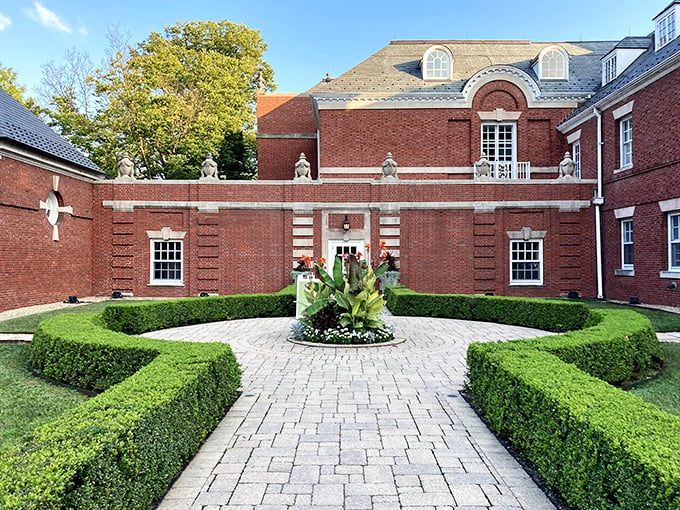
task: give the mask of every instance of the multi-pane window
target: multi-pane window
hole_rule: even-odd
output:
[[[621,168],[632,166],[633,163],[632,158],[632,144],[633,140],[632,125],[632,117],[628,116],[620,120],[619,124],[620,128],[620,162]]]
[[[542,240],[511,240],[510,245],[510,284],[542,284]]]
[[[446,80],[450,79],[451,65],[450,56],[443,50],[436,49],[429,52],[425,61],[425,79],[439,79]]]
[[[617,64],[616,60],[616,56],[615,54],[605,61],[603,67],[603,85],[613,80],[617,76],[616,69]]]
[[[508,123],[482,123],[482,150],[486,155],[489,161],[494,162],[495,173],[494,177],[503,178],[511,178],[512,174],[512,165],[515,160],[515,125]]]
[[[561,51],[554,49],[546,52],[541,59],[541,79],[565,79],[565,57]]]
[[[675,15],[675,11],[671,11],[668,15],[658,21],[656,27],[656,48],[658,49],[666,45],[676,37]]]
[[[580,140],[576,140],[572,145],[572,158],[574,162],[575,166],[575,177],[580,178],[581,176],[581,153]]]
[[[633,226],[633,220],[631,219],[621,220],[621,245],[622,269],[633,269],[634,265],[634,249]]]
[[[157,283],[182,282],[182,241],[152,240],[152,272],[151,277],[152,283]]]
[[[680,213],[669,214],[668,226],[669,240],[669,270],[680,271]]]

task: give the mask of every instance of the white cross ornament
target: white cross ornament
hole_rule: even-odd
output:
[[[72,206],[60,206],[58,196],[59,176],[53,176],[53,190],[49,192],[45,201],[40,201],[39,208],[45,210],[48,222],[53,226],[53,230],[52,241],[59,241],[58,221],[61,213],[67,213],[73,215],[73,210]]]

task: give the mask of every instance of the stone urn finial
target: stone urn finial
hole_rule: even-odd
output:
[[[295,170],[294,181],[311,181],[311,166],[305,156],[304,152],[301,152],[298,160],[295,164],[294,168]]]
[[[475,172],[475,177],[483,179],[491,178],[491,169],[492,167],[490,161],[486,158],[486,153],[482,152],[479,161],[474,162]]]
[[[560,162],[558,172],[558,179],[572,179],[576,178],[575,172],[576,168],[576,165],[574,161],[571,157],[570,151],[565,152],[563,160]]]
[[[206,157],[201,166],[201,176],[199,180],[205,181],[206,180],[219,180],[218,168],[216,163],[213,159],[212,155],[209,151],[206,155]]]
[[[129,157],[127,152],[123,152],[120,159],[117,164],[117,176],[115,180],[126,181],[130,181],[135,180],[135,174],[134,164]]]
[[[382,164],[382,179],[389,180],[398,180],[397,172],[398,166],[397,162],[393,158],[392,152],[387,152],[386,158]]]

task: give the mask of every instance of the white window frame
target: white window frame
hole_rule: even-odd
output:
[[[481,142],[482,150],[486,155],[489,161],[511,163],[516,163],[517,157],[516,151],[517,141],[517,130],[515,122],[482,122],[481,127]],[[509,146],[511,153],[509,159],[507,153],[501,158],[499,158],[499,149],[501,145],[505,145],[504,150],[508,150],[508,145],[499,140],[500,127],[510,127],[511,142]],[[485,128],[493,127],[493,140],[489,141],[485,141]],[[493,151],[490,150],[490,143],[493,143]]]
[[[673,7],[670,12],[656,22],[655,39],[655,49],[658,50],[668,44],[677,37],[677,31],[675,15],[675,10]]]
[[[625,271],[630,271],[634,270],[634,226],[632,218],[620,219],[621,243],[621,269]],[[630,246],[630,260],[626,261],[626,248]]]
[[[164,227],[159,231],[146,231],[149,238],[149,245],[150,249],[149,256],[149,286],[156,286],[173,287],[184,286],[184,282],[183,278],[185,266],[184,259],[185,254],[184,245],[184,238],[187,232],[176,232],[168,227]],[[156,278],[156,263],[169,262],[179,262],[179,278]],[[179,243],[179,250],[173,248],[174,253],[179,252],[179,261],[175,258],[171,259],[161,259],[157,260],[155,256],[156,251],[155,247],[156,243]]]
[[[510,285],[514,286],[533,285],[543,285],[543,239],[530,239],[528,240],[510,240]],[[515,271],[531,272],[538,271],[538,278],[515,278]],[[516,253],[530,254],[537,253],[537,258],[525,259],[514,259]],[[520,268],[519,265],[536,263],[537,267],[529,269]],[[516,250],[514,247],[521,248],[521,250]]]
[[[603,62],[603,74],[602,81],[603,85],[608,83],[617,77],[617,57],[615,52],[614,54]]]
[[[668,213],[668,272],[680,272],[680,212]],[[677,264],[673,264],[673,249],[674,245],[678,247],[678,257]],[[673,225],[674,221],[677,225]]]
[[[539,55],[538,61],[539,73],[539,78],[542,80],[567,80],[569,75],[569,57],[566,51],[562,48],[558,46],[550,46],[543,49]],[[561,62],[554,62],[554,55],[559,55],[561,59]]]
[[[581,148],[580,139],[573,142],[571,147],[572,149],[572,159],[575,165],[575,178],[581,178]]]
[[[430,81],[450,81],[452,77],[453,58],[450,52],[446,48],[439,46],[428,48],[423,57],[422,66],[423,79]]]
[[[619,119],[619,135],[620,157],[620,169],[625,169],[633,166],[633,132],[632,115],[628,115]]]

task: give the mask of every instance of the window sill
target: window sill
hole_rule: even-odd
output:
[[[632,163],[631,165],[627,165],[623,167],[616,169],[613,170],[613,173],[616,174],[633,168],[633,167]]]
[[[521,282],[511,282],[508,287],[544,287],[544,284],[541,282],[525,282],[527,283]]]
[[[668,271],[661,271],[659,275],[660,278],[675,279],[680,279],[680,270],[670,270]]]
[[[183,287],[185,286],[183,282],[152,282],[147,285],[147,287]]]
[[[615,271],[615,275],[618,276],[622,276],[631,277],[635,276],[634,269],[616,269]]]

